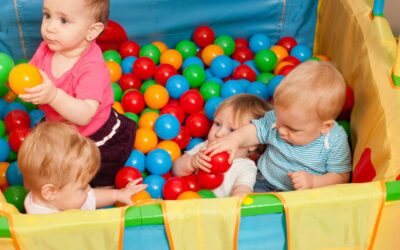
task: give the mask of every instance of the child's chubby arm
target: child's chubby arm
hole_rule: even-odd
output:
[[[99,208],[115,204],[116,202],[120,202],[128,205],[132,204],[131,197],[134,195],[147,188],[147,184],[138,184],[142,179],[143,178],[139,178],[129,183],[125,188],[121,189],[105,189],[99,188],[93,189],[96,199],[96,207]]]
[[[82,126],[87,125],[91,120],[96,113],[99,107],[99,102],[94,100],[83,100],[75,98],[69,95],[62,90],[56,87],[46,74],[45,72],[41,71],[40,72],[43,78],[43,83],[37,86],[30,88],[25,89],[26,94],[18,95],[22,100],[26,102],[30,102],[37,105],[42,104],[48,104],[55,110],[63,117],[67,120],[77,125]]]
[[[204,153],[205,149],[206,148],[201,148],[196,154],[192,155],[186,153],[181,157],[176,160],[174,162],[172,171],[175,176],[186,176],[192,174],[198,169],[200,169],[206,172],[210,172],[211,165],[209,162],[211,158],[207,155]]]
[[[295,190],[301,190],[321,187],[331,185],[345,183],[349,181],[350,177],[350,173],[333,173],[333,172],[322,175],[316,175],[308,173],[304,171],[293,172],[288,174],[292,181]]]
[[[234,157],[239,147],[248,147],[258,145],[259,143],[257,136],[257,131],[255,125],[251,124],[246,124],[248,125],[243,126],[229,134],[220,138],[216,139],[209,143],[205,153],[210,155],[210,158],[216,154],[221,152],[226,151],[230,152],[229,162],[232,163]]]

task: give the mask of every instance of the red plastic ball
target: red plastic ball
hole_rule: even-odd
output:
[[[203,97],[201,95],[198,90],[192,89],[182,94],[179,100],[180,105],[183,109],[185,112],[190,114],[199,112],[203,109],[204,103]]]
[[[192,191],[196,192],[200,190],[200,185],[197,180],[196,175],[190,175],[186,176],[183,176],[183,177],[187,182],[189,186],[189,190]]]
[[[248,40],[244,38],[236,38],[235,41],[235,48],[237,49],[244,48],[248,48],[249,46]]]
[[[129,112],[133,113],[138,114],[144,110],[145,106],[145,101],[143,96],[140,91],[136,90],[127,90],[129,91],[125,92],[122,98],[121,103],[123,108],[125,112]]]
[[[106,25],[104,30],[100,36],[96,39],[96,42],[100,47],[102,51],[111,50],[117,50],[120,48],[121,44],[128,40],[128,37],[126,32],[122,26],[116,22],[111,20],[108,20],[107,25]]]
[[[211,127],[211,123],[208,119],[205,114],[201,113],[195,113],[188,116],[185,122],[185,125],[188,129],[192,137],[202,137],[207,135]]]
[[[210,163],[211,165],[211,169],[210,167],[211,173],[217,174],[220,173],[224,173],[229,170],[229,169],[231,165],[229,162],[229,158],[230,154],[229,153],[225,151],[217,154],[211,157]]]
[[[172,140],[175,141],[182,150],[186,148],[188,145],[190,141],[190,134],[189,130],[185,126],[181,126],[178,135]]]
[[[151,78],[153,76],[155,68],[155,64],[154,61],[149,58],[145,57],[140,57],[134,62],[133,67],[133,73],[142,80]]]
[[[232,74],[233,79],[237,79],[235,80],[242,79],[246,79],[252,82],[256,81],[257,76],[253,69],[251,69],[248,65],[244,64],[237,66]]]
[[[282,59],[282,63],[284,61],[286,61],[290,63],[295,66],[296,66],[301,63],[300,60],[293,56],[288,56]]]
[[[115,184],[116,188],[120,189],[125,188],[128,183],[142,177],[142,176],[141,172],[137,169],[133,167],[126,166],[126,167],[121,168],[117,173],[115,177]],[[142,181],[139,182],[142,183]]]
[[[136,58],[139,54],[140,49],[140,45],[134,41],[124,41],[126,42],[122,43],[119,49],[120,54],[122,58],[125,58],[129,56],[136,56]]]
[[[127,73],[122,76],[119,81],[119,84],[123,92],[127,91],[129,89],[140,89],[142,85],[142,82],[138,77],[131,73]]]
[[[174,115],[179,121],[181,125],[182,124],[185,118],[185,112],[184,110],[179,104],[176,100],[173,100],[171,101],[161,109],[160,114],[160,115],[165,114],[170,114]]]
[[[345,102],[343,106],[342,111],[344,111],[351,110],[354,104],[354,95],[353,90],[349,87],[347,85],[346,90],[346,97]]]
[[[30,132],[29,128],[19,128],[12,130],[10,133],[8,140],[11,150],[15,152],[18,152],[22,144],[26,137],[29,133]]]
[[[200,169],[196,176],[198,182],[203,189],[214,189],[220,186],[222,183],[224,179],[224,175],[222,174],[217,174],[207,173],[201,170]]]
[[[177,71],[172,65],[168,64],[161,64],[155,69],[154,74],[154,78],[156,82],[164,86],[169,78],[172,76],[177,74]]]
[[[295,46],[297,45],[297,41],[294,38],[290,37],[282,37],[277,43],[276,45],[279,45],[287,49],[287,50],[290,54],[291,49]]]
[[[184,178],[180,177],[172,177],[167,180],[164,185],[162,190],[163,196],[165,200],[176,200],[177,197],[182,193],[186,191],[189,191],[189,186],[187,182]]]
[[[236,49],[234,53],[232,54],[232,58],[235,60],[239,61],[240,63],[244,63],[245,61],[252,60],[254,57],[254,55],[250,48],[246,47],[244,47]]]
[[[193,41],[200,47],[204,47],[208,45],[213,43],[215,39],[215,34],[212,28],[208,26],[200,26],[196,28],[193,34]]]
[[[172,177],[172,175],[171,171],[168,171],[168,172],[162,175],[162,177],[166,180],[167,180]]]
[[[296,66],[292,65],[287,65],[285,66],[280,69],[278,74],[280,75],[284,75],[285,76],[291,72]]]
[[[14,110],[10,112],[9,112],[5,118],[4,120],[6,131],[9,132],[15,129],[20,128],[30,128],[30,119],[29,115],[26,111],[20,110]]]

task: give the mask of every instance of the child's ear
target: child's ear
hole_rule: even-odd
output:
[[[327,134],[332,128],[334,124],[334,120],[326,120],[328,121],[324,121],[322,124],[321,129],[321,134]]]
[[[46,184],[41,187],[41,195],[46,201],[50,201],[54,199],[56,192],[56,187],[52,184]]]
[[[88,32],[86,39],[90,42],[97,38],[101,33],[104,29],[105,27],[103,23],[99,22],[92,24]]]

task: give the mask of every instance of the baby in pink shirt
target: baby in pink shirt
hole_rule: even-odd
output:
[[[113,186],[115,174],[124,164],[131,152],[135,137],[136,125],[133,121],[117,113],[112,107],[114,101],[109,72],[105,63],[100,48],[94,41],[104,29],[109,13],[109,0],[43,0],[43,16],[41,30],[43,40],[30,62],[41,70],[43,81],[41,85],[26,90],[26,94],[19,95],[22,100],[36,104],[45,112],[46,120],[51,121],[64,121],[75,125],[81,134],[94,140],[101,153],[101,168],[91,183],[94,186]]]

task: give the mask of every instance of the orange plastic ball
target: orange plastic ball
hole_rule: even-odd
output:
[[[6,186],[8,183],[6,177],[6,173],[8,166],[9,168],[9,163],[7,162],[0,162],[0,187]]]
[[[159,114],[158,114],[154,112],[148,112],[144,114],[139,118],[138,125],[139,128],[144,128],[148,129],[153,130],[156,119],[159,117]]]
[[[169,100],[169,96],[168,92],[164,86],[156,84],[151,86],[145,91],[144,96],[145,102],[147,106],[153,109],[160,109],[165,106],[168,102]]]
[[[177,71],[182,65],[182,56],[177,50],[171,49],[169,49],[167,50],[161,54],[160,61],[161,64],[168,64],[172,65]]]
[[[8,91],[2,98],[7,102],[13,102],[16,98],[16,94],[12,91]]]
[[[164,42],[160,41],[155,41],[151,43],[158,48],[160,52],[161,53],[162,53],[168,49],[167,45]]]
[[[134,148],[144,153],[147,153],[152,150],[155,149],[158,143],[158,139],[156,134],[153,130],[143,128],[139,128],[136,132],[136,136],[134,144]]]
[[[122,106],[120,102],[114,102],[112,106],[119,114],[123,114],[125,113]]]
[[[165,140],[165,141],[160,142],[157,147],[163,149],[168,152],[171,157],[172,161],[174,161],[181,156],[181,151],[179,145],[174,141],[169,140]]]
[[[223,55],[224,55],[224,51],[223,50],[220,46],[213,44],[211,44],[204,48],[201,55],[202,58],[204,63],[208,66],[210,66],[213,59],[218,56]]]
[[[279,62],[277,65],[274,70],[274,73],[276,76],[283,67],[288,65],[292,65],[292,63],[285,61],[281,61],[283,62]]]
[[[196,199],[201,199],[201,196],[197,193],[193,191],[186,191],[182,193],[177,197],[177,200],[181,200]]]
[[[17,95],[25,93],[24,89],[27,88],[31,88],[36,86],[42,83],[44,81],[43,80],[38,68],[33,65],[25,63],[24,64],[20,64],[14,67],[11,71],[9,75],[9,85],[12,91]]]
[[[289,55],[288,52],[283,46],[282,46],[277,45],[273,46],[269,49],[272,50],[274,52],[278,59],[278,62],[282,61],[281,60]]]
[[[117,63],[113,61],[110,61],[106,62],[110,75],[111,79],[111,82],[116,82],[121,78],[122,74],[122,70],[121,66]]]
[[[148,200],[152,199],[151,195],[145,190],[144,190],[140,191],[140,192],[136,194],[131,197],[132,202],[135,203]]]

